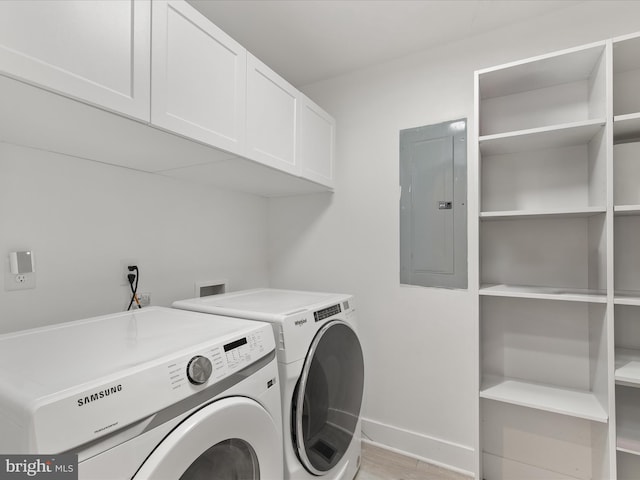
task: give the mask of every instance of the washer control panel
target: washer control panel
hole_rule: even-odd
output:
[[[181,390],[189,385],[196,387],[217,381],[255,362],[270,351],[268,339],[272,327],[265,325],[269,328],[254,331],[247,335],[207,347],[197,354],[182,358],[167,365],[169,381],[173,390]]]

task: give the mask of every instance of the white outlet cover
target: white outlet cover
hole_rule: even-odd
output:
[[[35,272],[29,273],[20,274],[16,275],[9,272],[5,272],[4,281],[4,287],[5,291],[13,291],[30,289],[34,289],[36,286],[36,276]]]

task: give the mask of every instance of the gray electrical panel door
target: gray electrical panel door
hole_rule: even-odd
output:
[[[408,129],[400,131],[400,182],[401,188],[400,211],[400,283],[433,287],[458,288],[467,288],[467,210],[466,206],[467,164],[466,118],[434,125]]]

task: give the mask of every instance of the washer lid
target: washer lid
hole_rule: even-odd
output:
[[[168,308],[151,307],[140,310],[98,317],[13,333],[0,336],[0,394],[6,388],[15,388],[25,397],[32,398],[51,394],[111,375],[119,374],[151,362],[162,362],[166,356],[190,350],[197,350],[198,345],[229,334],[259,327],[258,323],[250,324],[231,318],[219,318],[213,321],[210,316]]]
[[[351,295],[302,291],[272,289],[256,289],[184,300],[174,302],[173,307],[183,309],[264,321],[280,321],[292,314],[317,309],[332,303],[337,303],[349,299]]]
[[[187,376],[188,362],[197,355],[206,356],[213,365],[213,372],[208,384],[218,381],[274,350],[274,342],[270,327],[263,323],[220,317],[214,319],[209,315],[152,306],[145,309],[72,322],[0,336],[0,430],[16,433],[0,437],[0,450],[10,453],[18,449],[23,453],[44,451],[54,453],[101,436],[147,416],[206,387],[191,384]]]

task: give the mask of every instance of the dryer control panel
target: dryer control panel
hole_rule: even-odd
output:
[[[326,323],[336,320],[347,322],[355,328],[355,309],[353,296],[335,294],[330,300],[321,304],[313,305],[313,307],[289,313],[284,321],[273,324],[278,348],[277,353],[279,362],[287,364],[298,361],[305,358],[310,344],[320,328]]]

